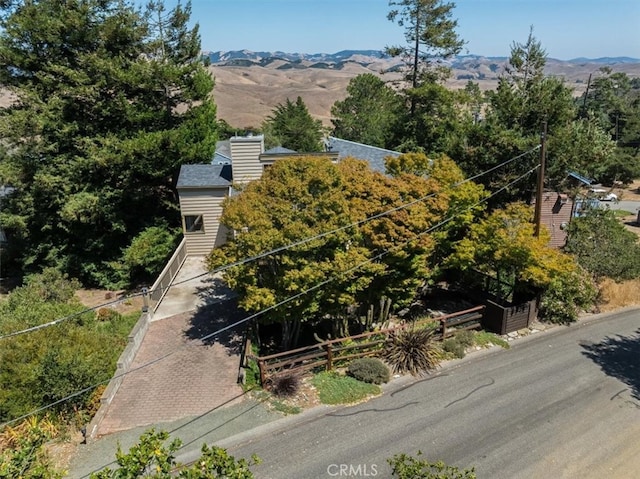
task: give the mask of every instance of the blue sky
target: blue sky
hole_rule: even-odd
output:
[[[388,0],[192,0],[192,19],[200,24],[203,50],[231,50],[276,51],[314,53],[331,53],[346,49],[383,49],[386,45],[403,44],[403,29],[387,20]],[[507,56],[513,41],[525,42],[530,26],[534,25],[534,34],[542,43],[550,57],[564,59],[579,57],[628,56],[640,58],[640,0],[457,0],[454,15],[458,20],[458,32],[467,43],[463,52],[491,56]],[[168,8],[178,0],[165,0]]]

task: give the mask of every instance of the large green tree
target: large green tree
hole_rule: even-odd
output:
[[[591,279],[572,257],[548,246],[549,234],[545,228],[539,237],[534,237],[534,226],[532,222],[532,208],[520,203],[511,203],[506,208],[495,210],[483,219],[470,226],[468,234],[454,245],[452,253],[446,260],[446,266],[453,269],[470,285],[480,286],[483,282],[477,283],[478,273],[489,278],[489,291],[504,299],[516,302],[531,299],[535,294],[542,293],[540,316],[548,321],[567,322],[576,320],[580,309],[591,305],[595,298],[596,291]]]
[[[120,0],[35,0],[12,3],[2,10],[0,28],[0,82],[13,93],[14,103],[0,111],[0,135],[7,152],[0,164],[2,179],[17,187],[16,193],[3,203],[1,222],[21,249],[19,259],[24,269],[35,270],[51,264],[91,284],[109,285],[121,280],[121,255],[135,237],[147,228],[164,223],[177,224],[178,216],[172,181],[181,164],[209,161],[215,147],[215,107],[210,98],[214,82],[200,61],[200,43],[197,27],[189,29],[190,4],[179,4],[168,13],[160,2],[151,2],[143,12]]]
[[[374,74],[366,73],[351,79],[347,88],[347,97],[343,100],[336,101],[331,109],[333,128],[333,134],[340,138],[383,148],[393,148],[402,106],[402,100],[395,90]]]
[[[263,124],[263,130],[265,134],[267,146],[282,146],[300,153],[317,152],[322,151],[322,139],[323,133],[321,121],[312,118],[302,98],[299,95],[294,103],[288,97],[285,103],[277,105]]]
[[[387,52],[393,56],[398,56],[403,59],[405,67],[404,85],[402,89],[406,107],[404,117],[401,121],[405,128],[400,133],[399,148],[405,151],[444,152],[440,139],[453,132],[452,124],[456,123],[457,117],[455,95],[444,87],[443,82],[450,76],[450,69],[442,62],[459,53],[464,44],[456,32],[457,22],[453,17],[455,3],[438,0],[391,0],[389,4],[391,8],[387,18],[404,28],[405,45],[387,47]]]
[[[598,280],[608,277],[618,281],[632,279],[640,277],[640,247],[637,236],[626,228],[615,216],[611,210],[593,208],[587,210],[579,217],[572,219],[568,229],[568,239],[564,250],[576,256],[578,262]]]
[[[593,162],[592,176],[602,182],[610,184],[614,181],[630,182],[640,174],[640,80],[629,78],[627,74],[622,72],[614,72],[608,67],[602,67],[580,101],[580,114],[587,121],[598,124],[615,145],[615,152],[604,161]]]
[[[576,111],[571,89],[560,80],[545,74],[547,54],[531,29],[525,43],[513,42],[506,72],[500,79],[495,91],[489,92],[484,121],[469,123],[453,144],[451,155],[459,160],[462,167],[468,175],[476,174],[516,157],[540,144],[545,123],[547,130],[547,179],[545,186],[555,187],[562,183],[569,171],[580,171],[586,174],[583,167],[594,161],[600,161],[609,154],[610,149],[597,124],[581,123],[575,125]],[[532,168],[538,161],[538,153],[525,156],[481,180],[488,188],[503,186]],[[507,190],[496,201],[501,204],[516,200],[529,201],[536,185],[533,174],[529,181],[520,182]]]
[[[313,289],[286,304],[262,314],[260,321],[282,324],[282,347],[287,348],[295,344],[302,323],[331,318],[335,334],[346,334],[350,320],[357,320],[358,311],[379,303],[382,296],[390,298],[394,305],[406,305],[427,273],[426,258],[433,245],[428,235],[421,235],[444,214],[447,204],[447,195],[427,199],[412,206],[383,215],[389,210],[439,190],[439,185],[433,180],[405,174],[393,179],[372,171],[365,162],[347,158],[336,165],[329,158],[301,157],[279,161],[268,169],[260,180],[250,183],[241,194],[225,200],[222,222],[235,233],[234,240],[212,252],[209,264],[213,267],[312,238],[316,238],[255,261],[227,270],[226,278],[232,288],[239,293],[241,306],[253,313],[269,308],[297,294]],[[381,215],[377,219],[354,225],[374,215]],[[329,235],[323,233],[340,229]]]
[[[446,59],[459,53],[464,44],[456,32],[457,22],[452,16],[455,3],[438,0],[392,0],[388,3],[392,8],[388,14],[388,19],[395,22],[405,30],[406,45],[389,47],[388,52],[395,56],[399,56],[403,58],[407,67],[407,78],[412,88],[416,88],[425,81],[432,81],[441,80],[443,71],[448,76],[447,68],[443,70],[439,60]]]
[[[544,69],[546,64],[547,54],[540,41],[535,38],[532,28],[525,43],[516,42],[512,44],[510,57],[507,66],[507,73],[501,77],[496,92],[490,95],[491,111],[504,127],[521,131],[526,135],[530,134],[539,135],[545,120],[550,131],[573,119],[575,114],[571,90],[559,79],[545,75]]]

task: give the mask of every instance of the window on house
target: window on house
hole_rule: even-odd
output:
[[[204,232],[203,215],[186,215],[182,218],[184,218],[184,224],[185,232]]]

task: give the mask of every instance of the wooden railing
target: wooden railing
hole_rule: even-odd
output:
[[[252,358],[258,362],[261,382],[263,387],[269,379],[280,374],[298,372],[323,367],[327,370],[332,370],[336,365],[357,358],[379,354],[389,334],[414,325],[425,325],[430,322],[438,323],[435,336],[440,339],[444,339],[460,330],[480,329],[484,306],[477,306],[473,308],[443,316],[424,320],[419,323],[403,324],[396,327],[322,342],[317,344],[266,356]]]
[[[183,237],[183,239],[151,288],[149,294],[149,306],[154,313],[167,292],[172,282],[179,271],[187,256],[186,245],[186,241]]]

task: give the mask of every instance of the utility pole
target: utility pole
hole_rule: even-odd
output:
[[[546,119],[543,123],[543,130],[541,134],[540,147],[540,165],[538,173],[537,189],[534,220],[535,226],[535,232],[534,234],[537,239],[540,236],[541,224],[541,218],[542,214],[541,212],[543,199],[543,195],[545,172],[546,143],[547,129],[547,123]]]

